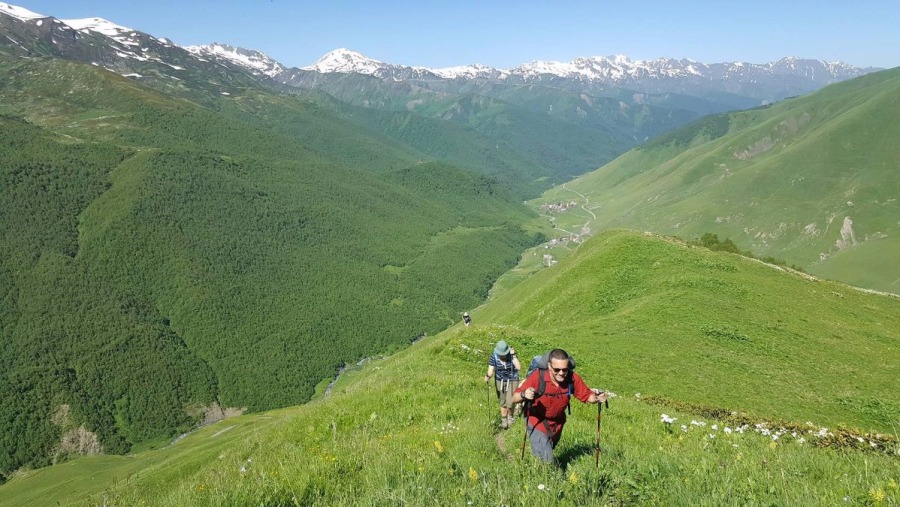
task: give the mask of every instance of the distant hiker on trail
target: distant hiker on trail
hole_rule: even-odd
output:
[[[466,327],[468,327],[469,326],[471,322],[471,318],[468,312],[465,312],[463,315],[463,319]]]
[[[574,363],[563,349],[555,349],[545,356],[546,362],[538,366],[521,384],[516,390],[512,398],[512,403],[526,402],[526,432],[530,437],[532,453],[544,462],[550,463],[554,461],[553,451],[560,439],[566,419],[566,410],[572,395],[584,403],[601,403],[607,400],[607,394],[599,389],[590,389],[574,371]]]
[[[485,384],[495,374],[495,388],[500,407],[501,423],[501,428],[506,429],[514,423],[513,407],[514,409],[513,394],[519,384],[518,370],[522,368],[514,349],[508,346],[506,342],[502,340],[497,342],[493,352],[489,358],[487,373],[484,378]]]

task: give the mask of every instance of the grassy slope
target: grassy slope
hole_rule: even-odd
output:
[[[580,210],[559,217],[560,227],[567,228],[589,222],[592,228],[625,227],[691,237],[710,232],[732,239],[741,247],[803,266],[812,273],[835,277],[870,288],[900,292],[900,263],[896,263],[897,239],[900,235],[900,181],[896,168],[900,153],[892,140],[900,135],[895,118],[900,108],[900,70],[894,69],[837,84],[800,98],[788,100],[771,107],[731,114],[726,124],[727,134],[706,128],[687,129],[630,152],[602,168],[566,185],[583,196],[559,187],[546,193],[541,202],[572,199],[585,204],[596,216],[595,220]],[[840,252],[836,245],[846,216],[851,219],[856,245]]]
[[[609,232],[578,248],[570,260],[527,280],[483,310],[478,318],[518,326],[571,350],[577,357],[594,351],[603,355],[603,370],[612,378],[611,389],[643,392],[743,411],[763,417],[840,424],[892,432],[900,419],[900,403],[895,392],[895,377],[899,375],[900,300],[874,296],[826,281],[811,281],[798,274],[782,273],[771,266],[732,255],[724,255],[625,232]]]
[[[31,473],[0,487],[0,504],[28,505],[29,491],[42,490],[41,503],[81,504],[116,477],[122,481],[89,503],[111,505],[334,504],[532,504],[825,505],[899,500],[900,465],[896,456],[843,448],[818,448],[810,444],[817,427],[799,430],[808,443],[786,434],[777,440],[753,431],[725,433],[723,427],[734,423],[707,419],[690,412],[662,410],[679,419],[672,428],[660,422],[660,408],[635,399],[632,390],[749,411],[770,418],[833,425],[841,421],[871,429],[898,424],[896,392],[888,389],[897,375],[900,301],[780,271],[736,256],[710,252],[631,232],[610,232],[592,240],[555,268],[541,271],[475,313],[476,328],[455,329],[342,377],[331,396],[297,407],[256,416],[223,421],[165,449],[129,458],[88,458]],[[595,410],[576,403],[558,453],[567,468],[559,471],[518,459],[522,422],[508,433],[494,429],[495,408],[479,379],[492,343],[502,337],[515,344],[524,358],[560,343],[578,355],[580,372],[590,385],[604,386],[620,394],[603,417],[601,469],[594,468]],[[245,434],[213,442],[213,435],[234,425]],[[66,487],[93,472],[95,482],[75,493]],[[721,311],[736,306],[739,297],[745,309],[728,318]],[[688,424],[692,418],[707,423],[704,428]],[[708,336],[703,329],[724,331]]]

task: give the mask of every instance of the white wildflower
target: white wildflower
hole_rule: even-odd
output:
[[[718,426],[717,424],[713,424],[712,423],[711,428],[713,431],[717,431],[718,430]]]
[[[667,414],[662,414],[661,417],[661,422],[668,424],[670,424],[676,421],[678,419],[676,418],[671,417]]]
[[[700,421],[692,420],[690,424],[693,426],[703,427],[706,426],[706,423],[702,421]]]
[[[546,486],[542,483],[538,485],[537,488],[542,491],[546,489]]]
[[[732,429],[731,428],[726,426],[723,430],[726,434],[730,434],[732,433]]]
[[[681,428],[683,432],[687,432],[688,430],[687,426],[685,425],[681,425]]]

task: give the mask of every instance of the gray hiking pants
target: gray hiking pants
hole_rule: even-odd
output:
[[[562,429],[552,438],[540,430],[536,429],[532,426],[528,426],[529,437],[532,453],[544,463],[554,463],[554,449],[560,438]]]

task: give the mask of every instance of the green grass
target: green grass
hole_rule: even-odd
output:
[[[898,339],[900,299],[870,295],[833,282],[808,280],[804,275],[783,271],[757,261],[622,231],[602,233],[583,246],[561,264],[533,276],[474,316],[477,320],[514,325],[561,344],[579,356],[596,348],[603,349],[605,370],[614,380],[613,389],[645,392],[749,412],[761,417],[840,424],[888,432],[896,431],[900,409],[894,387],[900,361]],[[881,411],[851,411],[844,403],[848,400],[883,400]]]
[[[768,107],[703,119],[688,127],[638,147],[601,168],[544,194],[535,204],[573,198],[596,214],[596,220],[577,208],[557,216],[559,226],[565,229],[587,222],[594,231],[620,226],[695,239],[708,232],[733,240],[741,249],[749,250],[762,257],[771,256],[802,267],[809,272],[879,290],[896,292],[900,275],[895,239],[900,233],[900,203],[896,200],[900,190],[896,161],[900,153],[890,140],[900,135],[895,118],[900,110],[900,71],[894,69],[833,85],[814,93]],[[846,216],[851,220],[856,242],[843,250],[837,245]]]
[[[900,301],[783,271],[751,260],[638,233],[619,231],[599,235],[554,268],[542,269],[474,313],[475,327],[456,326],[383,360],[372,361],[340,378],[332,394],[299,407],[223,421],[171,447],[135,457],[148,468],[129,470],[124,462],[85,458],[18,477],[0,488],[0,504],[27,505],[26,491],[45,490],[42,501],[97,505],[376,505],[383,504],[494,505],[780,505],[893,504],[900,501],[900,445],[897,440],[897,378]],[[600,468],[595,468],[596,409],[576,402],[557,454],[563,470],[520,459],[521,420],[508,432],[496,428],[496,408],[481,380],[489,349],[502,337],[527,358],[559,344],[574,353],[586,383],[616,392],[602,419]],[[104,485],[119,481],[101,493],[84,485],[78,492],[48,487],[82,479],[90,472]],[[215,443],[209,436],[237,422],[247,431]],[[662,413],[678,419],[671,425],[661,422]]]

